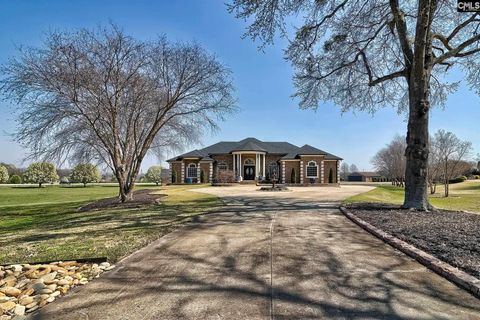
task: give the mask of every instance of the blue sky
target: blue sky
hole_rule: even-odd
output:
[[[25,0],[23,1],[0,1],[0,63],[5,63],[10,56],[14,56],[18,45],[39,46],[44,32],[54,29],[62,30],[83,27],[91,28],[111,21],[121,26],[128,34],[141,39],[150,39],[165,33],[170,40],[188,41],[195,40],[211,52],[215,53],[233,72],[240,111],[219,125],[221,130],[213,135],[206,135],[203,140],[204,146],[223,140],[239,140],[250,136],[269,141],[288,141],[297,145],[310,144],[342,157],[349,163],[355,163],[360,169],[371,170],[370,159],[375,152],[389,141],[396,134],[406,134],[406,124],[403,115],[397,115],[396,111],[389,108],[381,109],[373,115],[360,112],[348,112],[343,114],[332,104],[321,105],[317,111],[299,109],[297,102],[290,97],[294,90],[291,79],[293,69],[283,56],[284,41],[278,40],[274,46],[266,47],[263,52],[258,51],[258,44],[242,37],[246,23],[228,14],[223,0],[135,1],[120,0],[88,1],[46,1]],[[480,152],[480,132],[478,123],[480,118],[480,98],[465,88],[450,96],[445,110],[437,109],[432,112],[430,129],[432,133],[441,128],[453,132],[462,139],[471,140],[476,152]],[[8,136],[14,129],[14,105],[0,100],[0,161],[21,165],[25,151]],[[143,169],[155,163],[157,159],[149,158],[144,164]],[[455,79],[461,74],[454,74]]]

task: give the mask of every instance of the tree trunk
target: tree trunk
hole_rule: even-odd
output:
[[[406,158],[405,189],[405,198],[403,207],[421,210],[427,210],[431,207],[428,201],[428,190],[427,176],[429,147],[428,122],[429,124],[428,101],[423,99],[417,95],[413,97],[410,102],[410,111],[408,123]]]
[[[119,179],[119,190],[120,188],[119,196],[120,200],[122,203],[133,200],[133,193],[134,183],[129,183],[124,179],[123,178],[121,183]]]
[[[42,186],[42,183],[39,183],[39,188],[43,187]]]
[[[403,207],[406,208],[426,211],[431,208],[428,199],[428,184],[427,180],[429,147],[429,111],[430,107],[429,100],[430,79],[431,75],[432,45],[431,23],[436,4],[437,3],[426,0],[420,0],[418,3],[418,16],[416,25],[413,55],[413,59],[408,69],[409,118],[408,116],[406,159],[405,186],[405,197]]]
[[[406,163],[405,182],[405,197],[403,207],[406,208],[421,210],[429,210],[431,207],[428,200],[428,185],[427,176],[429,148],[429,134],[428,130],[429,122],[428,79],[424,78],[428,76],[423,73],[423,79],[416,79],[412,78],[411,84],[409,86],[409,114],[407,136]]]

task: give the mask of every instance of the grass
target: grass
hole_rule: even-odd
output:
[[[436,194],[430,196],[430,201],[433,206],[441,209],[465,211],[472,212],[476,212],[480,213],[480,180],[473,180],[460,183],[450,185],[450,193],[449,197],[444,197],[443,194],[444,190],[443,186],[438,186]],[[348,203],[369,202],[378,203],[403,204],[404,191],[403,188],[385,185],[381,185],[368,192],[350,197],[344,202]]]
[[[132,209],[114,209],[86,212],[76,212],[76,208],[95,200],[118,195],[117,186],[98,186],[84,187],[69,187],[49,186],[45,188],[21,187],[0,187],[0,264],[75,259],[98,257],[105,257],[114,262],[170,231],[178,225],[196,215],[202,214],[224,205],[217,197],[189,190],[203,186],[193,185],[157,187],[139,186],[139,188],[150,188],[157,193],[166,195],[162,200],[161,204]]]

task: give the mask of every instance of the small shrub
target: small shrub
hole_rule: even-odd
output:
[[[11,184],[21,184],[22,182],[22,178],[18,175],[14,175],[10,177],[9,182]]]
[[[467,180],[467,177],[465,176],[460,176],[453,179],[450,179],[449,182],[451,184],[457,183],[461,183]]]
[[[200,179],[201,183],[205,183],[205,175],[204,170],[201,170],[200,175]]]
[[[172,170],[172,183],[176,183],[177,181],[177,174],[175,170]]]
[[[231,170],[223,170],[217,172],[214,182],[217,183],[231,183],[235,182],[235,176],[233,171]]]
[[[295,168],[292,168],[291,173],[290,182],[292,183],[296,183],[296,175]]]

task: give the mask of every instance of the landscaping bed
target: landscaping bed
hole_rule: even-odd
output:
[[[429,212],[414,211],[403,209],[396,205],[372,204],[364,203],[347,205],[347,210],[359,218],[384,231],[466,272],[480,279],[480,214],[441,210]]]
[[[79,212],[85,212],[93,210],[109,209],[128,208],[139,208],[146,205],[158,204],[160,198],[166,196],[161,194],[154,194],[155,190],[144,189],[134,191],[133,196],[133,200],[124,203],[120,202],[118,197],[114,197],[98,200],[83,206],[78,209]]]
[[[75,261],[67,261],[65,262],[55,262],[47,264],[39,264],[35,265],[27,264],[21,264],[5,266],[0,266],[0,318],[7,320],[22,317],[27,313],[31,313],[62,296],[76,286],[83,285],[100,276],[100,274],[115,267],[107,262],[97,264],[83,263]]]

